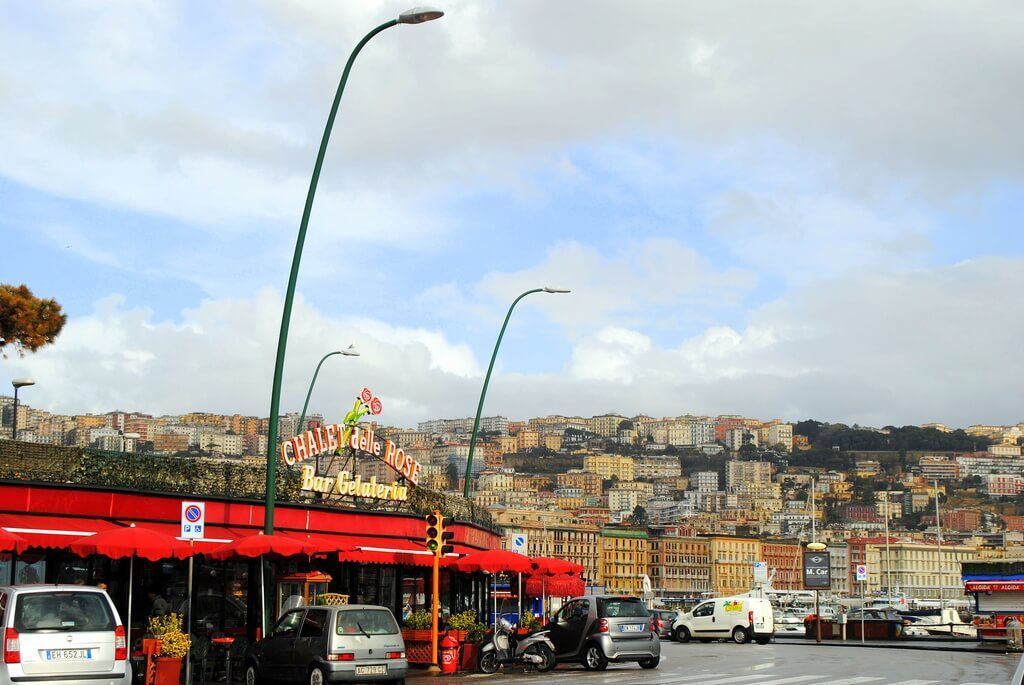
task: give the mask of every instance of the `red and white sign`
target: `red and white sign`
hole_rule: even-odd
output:
[[[1024,581],[968,581],[965,588],[966,592],[1024,592]]]

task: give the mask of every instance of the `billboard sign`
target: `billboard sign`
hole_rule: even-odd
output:
[[[803,568],[804,588],[814,590],[831,589],[830,553],[826,551],[803,551]]]

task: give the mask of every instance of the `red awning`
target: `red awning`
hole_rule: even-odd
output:
[[[204,553],[245,536],[258,533],[257,529],[250,530],[231,528],[221,526],[207,525],[203,537],[194,540],[197,552]],[[180,524],[160,523],[142,521],[138,522],[123,520],[118,522],[126,526],[132,523],[138,526],[143,527],[176,537],[180,536]]]
[[[0,514],[0,528],[16,534],[27,541],[30,547],[63,549],[72,542],[80,538],[117,527],[114,523],[102,519],[22,514]]]

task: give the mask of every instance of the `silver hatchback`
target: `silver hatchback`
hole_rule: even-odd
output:
[[[306,682],[312,685],[322,685],[326,682],[387,681],[403,685],[408,666],[403,638],[393,615],[386,607],[367,605],[297,607],[283,614],[269,635],[251,646],[245,656],[245,685],[255,685],[259,683]]]
[[[0,586],[0,632],[3,638],[0,663],[0,685],[27,682],[59,682],[63,685],[127,685],[131,681],[125,630],[110,598],[103,590],[77,585],[21,585],[17,586]]]

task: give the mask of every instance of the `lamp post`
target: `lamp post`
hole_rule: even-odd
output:
[[[359,352],[355,349],[353,345],[350,345],[343,350],[333,351],[328,353],[321,358],[317,365],[309,386],[298,424],[298,429],[302,429],[310,398],[322,364],[331,356],[338,355],[353,357],[360,356]]]
[[[264,532],[272,535],[274,519],[274,506],[276,491],[276,467],[280,396],[286,347],[291,313],[300,261],[312,206],[328,144],[343,92],[352,66],[361,49],[377,34],[399,24],[418,24],[437,19],[443,16],[443,12],[432,8],[420,7],[403,12],[399,17],[377,26],[362,38],[352,51],[345,66],[331,107],[314,167],[300,224],[284,302],[274,373],[268,430],[266,480],[266,494]]]
[[[31,386],[36,382],[30,378],[20,378],[12,380],[12,385],[14,389],[14,396],[11,439],[16,440],[17,423],[18,413],[18,395],[20,387]]]
[[[479,425],[485,398],[493,368],[503,335],[506,329],[513,311],[517,304],[526,296],[536,293],[562,294],[572,292],[567,289],[546,287],[528,290],[522,293],[514,300],[509,308],[498,336],[495,345],[485,377],[473,426],[464,481],[464,497],[468,499],[470,495],[470,488],[473,460]]]

